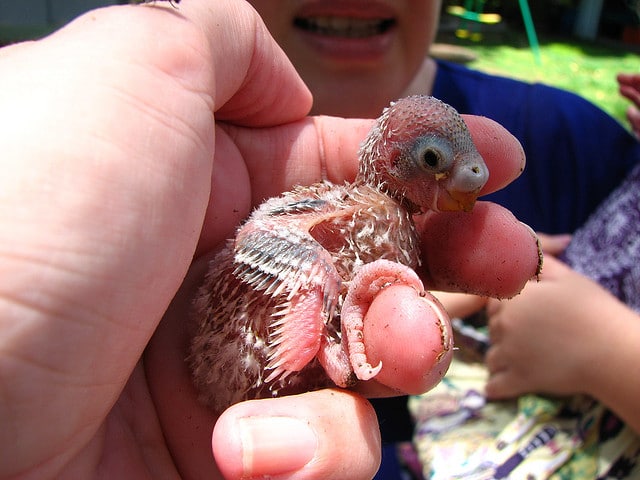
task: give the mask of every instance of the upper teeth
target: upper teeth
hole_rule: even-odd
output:
[[[387,21],[380,19],[360,19],[345,17],[338,17],[322,16],[320,17],[309,17],[296,19],[296,25],[311,31],[324,34],[342,36],[354,38],[369,36],[381,33]]]

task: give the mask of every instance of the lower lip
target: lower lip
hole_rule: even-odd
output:
[[[384,33],[361,38],[352,38],[335,36],[315,33],[298,28],[296,30],[303,41],[317,52],[321,56],[337,61],[360,62],[367,62],[378,61],[390,51],[393,42],[394,32],[393,28],[386,31]]]

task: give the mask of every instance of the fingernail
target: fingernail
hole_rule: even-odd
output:
[[[239,432],[242,445],[242,458],[244,477],[275,476],[298,471],[312,460],[317,449],[318,441],[315,433],[305,421],[295,418],[294,417],[246,417],[238,420]]]

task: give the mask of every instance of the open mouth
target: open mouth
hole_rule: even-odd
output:
[[[298,17],[294,19],[294,26],[307,32],[322,35],[347,38],[365,38],[383,34],[390,30],[395,24],[395,20],[391,18],[371,19],[364,19],[348,17],[326,16],[318,16],[316,17]]]

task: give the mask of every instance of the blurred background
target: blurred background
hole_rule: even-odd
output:
[[[524,0],[444,0],[437,44],[433,46],[432,55],[464,63],[473,68],[533,82],[542,82],[576,92],[599,106],[629,128],[624,115],[629,102],[619,96],[615,75],[620,72],[640,72],[640,20],[636,0],[537,0],[528,2]]]
[[[640,23],[635,2],[631,0],[501,0],[443,0],[440,31],[432,52],[434,56],[466,64],[470,67],[534,82],[543,82],[576,92],[599,106],[627,126],[624,116],[628,103],[618,95],[615,75],[619,72],[640,72]],[[107,5],[131,3],[126,0],[0,0],[0,45],[40,37],[63,25],[85,11]]]

